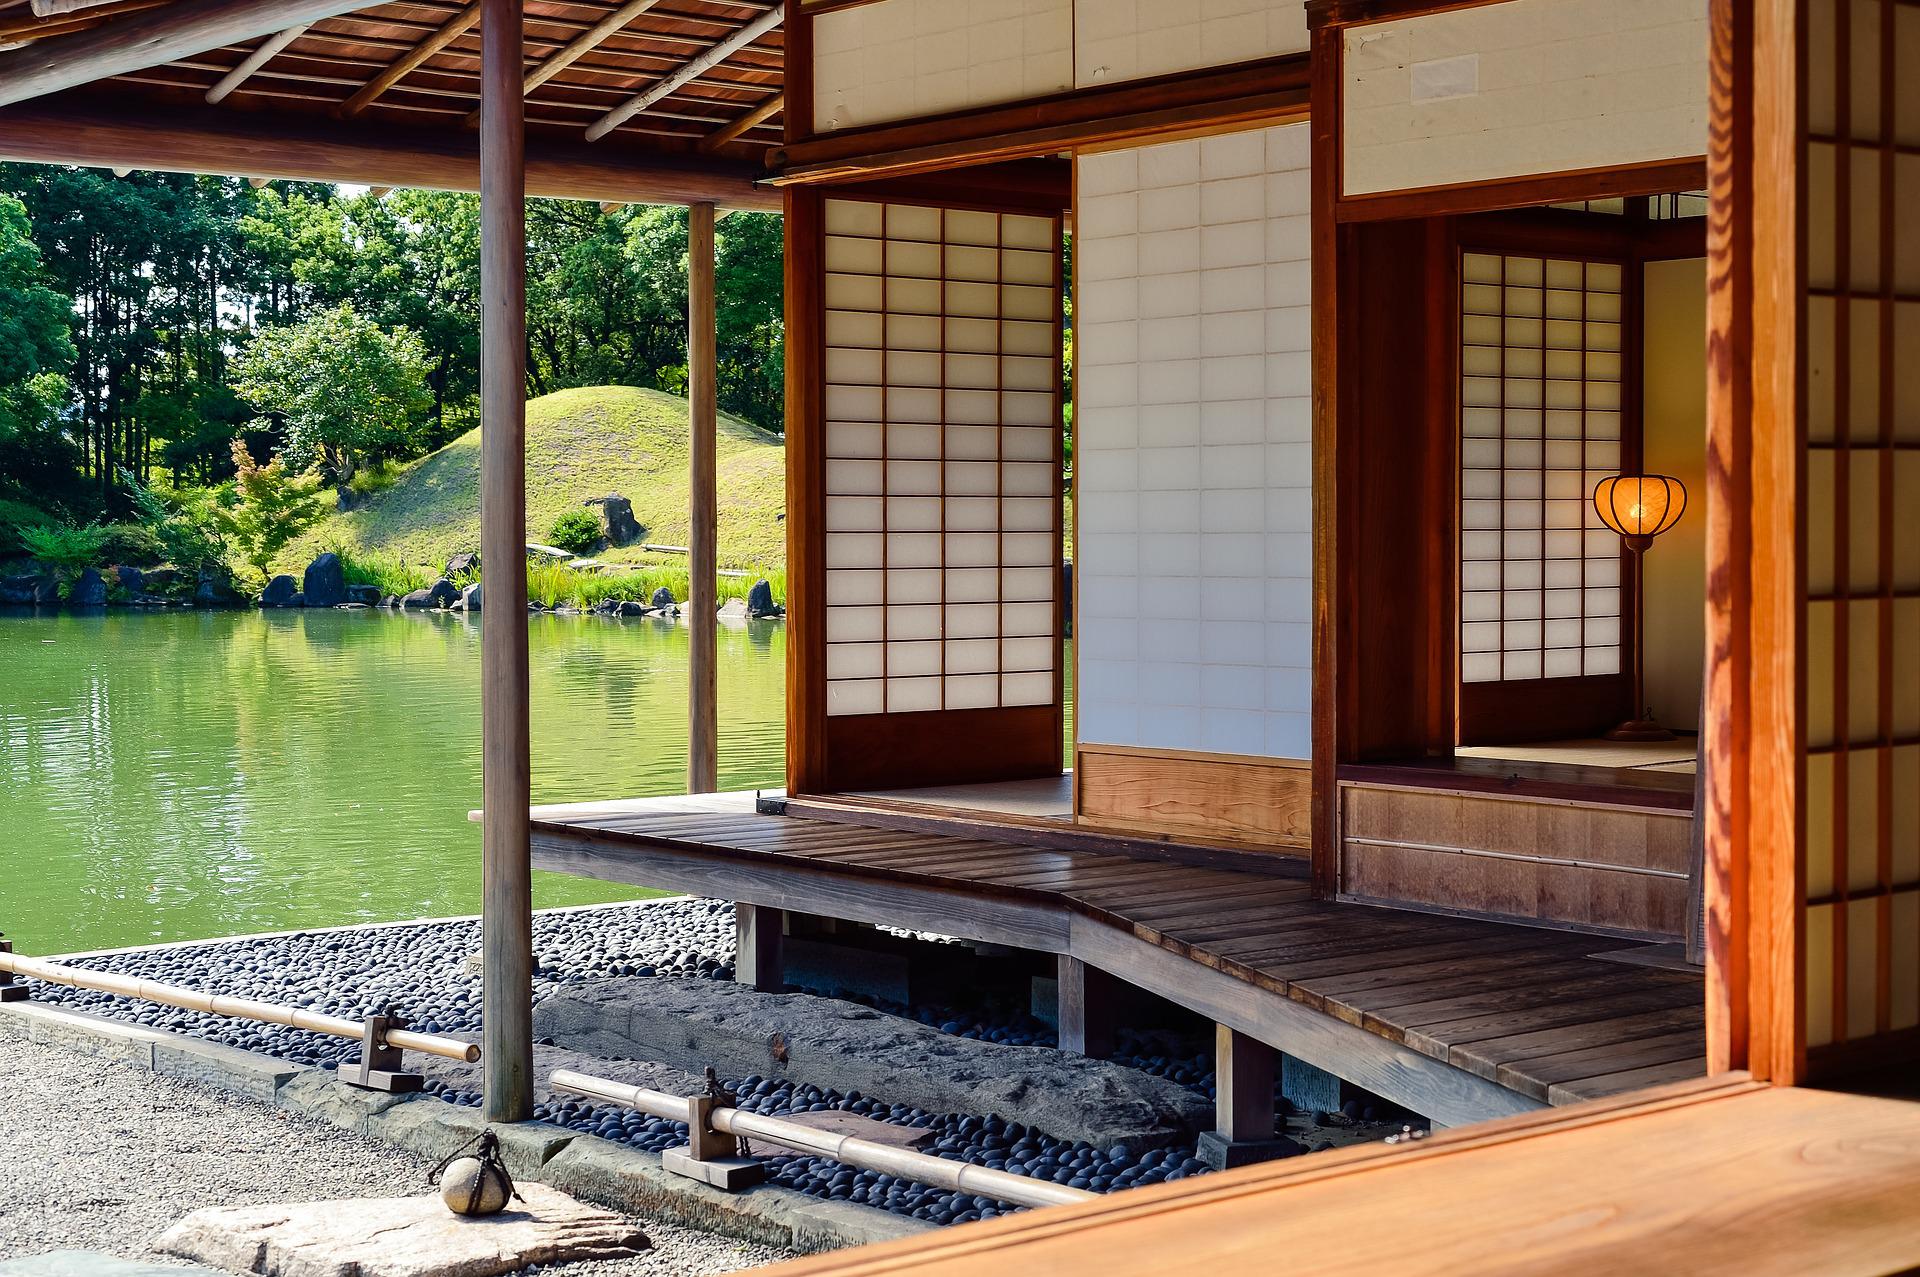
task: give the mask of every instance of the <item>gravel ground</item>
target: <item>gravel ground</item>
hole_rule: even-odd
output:
[[[408,1196],[426,1192],[427,1164],[404,1152],[307,1119],[177,1080],[32,1043],[10,1028],[0,1027],[0,1086],[0,1180],[0,1260],[64,1249],[100,1250],[131,1259],[155,1260],[147,1249],[152,1239],[186,1213],[205,1206],[266,1204],[370,1196]],[[761,1265],[788,1257],[776,1249],[641,1220],[655,1247],[639,1258],[550,1267],[542,1272],[567,1277],[692,1277]]]
[[[472,1033],[480,1028],[479,922],[459,921],[294,934],[120,953],[79,960],[75,964],[197,988],[210,988],[359,1019],[390,1006],[427,1032]],[[1103,1148],[1060,1140],[989,1114],[935,1114],[867,1097],[750,1076],[723,1080],[749,1110],[775,1114],[840,1107],[887,1121],[935,1130],[934,1154],[1101,1192],[1207,1173],[1188,1147],[1171,1150]],[[721,901],[683,898],[626,906],[545,911],[534,916],[535,1001],[568,984],[610,977],[732,980],[734,938],[732,905]],[[356,1042],[273,1026],[226,1019],[85,991],[41,986],[34,997],[320,1067],[334,1067],[358,1052]],[[769,1158],[772,1181],[815,1196],[863,1203],[942,1224],[989,1218],[1013,1208],[981,1198],[945,1192],[818,1158]],[[1055,1046],[1055,1032],[1018,1006],[989,1000],[970,1007],[874,1005],[956,1035],[1007,1044]],[[537,1118],[655,1152],[686,1140],[684,1125],[615,1108],[570,1101],[538,1106]],[[1215,1082],[1207,1043],[1160,1032],[1122,1035],[1115,1061],[1172,1079],[1211,1099]],[[1399,1115],[1354,1101],[1344,1114],[1296,1114],[1276,1096],[1277,1114],[1302,1150],[1382,1136],[1397,1129]],[[481,1097],[434,1081],[426,1089],[446,1101],[477,1107]]]

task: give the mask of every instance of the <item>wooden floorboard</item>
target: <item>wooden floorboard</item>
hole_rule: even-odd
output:
[[[991,940],[1054,911],[1046,935],[1064,935],[1073,916],[1118,928],[1138,942],[1252,986],[1259,996],[1293,1002],[1422,1056],[1540,1102],[1565,1103],[1704,1072],[1702,990],[1698,976],[1592,956],[1634,946],[1635,941],[1363,905],[1315,901],[1291,865],[1278,875],[1125,853],[996,840],[977,822],[954,832],[931,832],[721,809],[721,798],[707,804],[626,802],[533,812],[540,844],[570,835],[591,841],[591,854],[564,858],[567,872],[599,873],[629,844],[650,864],[679,853],[699,862],[697,889],[724,895],[726,857],[737,857],[744,881],[790,883],[777,894],[778,905],[831,915],[837,898],[855,920],[871,920],[896,900],[898,924]],[[957,909],[947,902],[972,895],[982,900],[982,910]],[[643,881],[639,871],[621,871],[619,881]]]

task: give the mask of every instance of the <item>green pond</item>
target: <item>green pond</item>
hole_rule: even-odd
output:
[[[278,611],[0,615],[0,926],[24,953],[43,954],[263,931],[478,912],[480,900],[479,830],[466,816],[480,801],[479,622],[449,615]],[[687,738],[688,634],[684,627],[646,619],[530,617],[534,800],[557,801],[675,793],[683,788]],[[780,623],[756,622],[719,630],[720,774],[724,789],[782,784],[785,634]],[[556,875],[535,874],[535,905],[545,907],[621,899],[648,893]]]

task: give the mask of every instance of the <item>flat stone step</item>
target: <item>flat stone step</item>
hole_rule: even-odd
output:
[[[291,1205],[207,1208],[188,1215],[154,1243],[156,1251],[265,1277],[495,1277],[532,1265],[630,1257],[650,1246],[639,1226],[537,1182],[517,1185],[521,1198],[499,1215],[466,1219],[450,1213],[437,1195],[394,1199],[354,1199]]]

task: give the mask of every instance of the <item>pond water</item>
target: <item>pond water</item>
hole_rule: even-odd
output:
[[[465,815],[480,804],[479,620],[443,615],[291,610],[270,612],[133,612],[0,616],[0,926],[23,952],[39,954],[273,930],[478,912],[480,831]],[[687,741],[687,629],[644,618],[531,617],[534,800],[562,801],[681,792]],[[720,776],[723,789],[782,784],[785,632],[778,622],[719,630]],[[535,905],[545,907],[629,898],[647,893],[558,875],[535,874]]]

